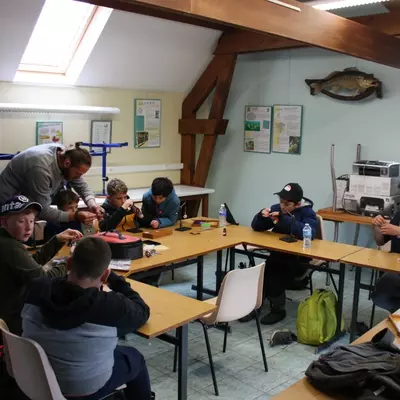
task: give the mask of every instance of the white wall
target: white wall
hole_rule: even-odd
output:
[[[264,53],[241,56],[238,61],[224,118],[229,119],[227,135],[219,137],[207,185],[218,189],[211,200],[210,211],[215,214],[221,202],[227,202],[239,222],[244,225],[249,225],[254,214],[262,208],[270,205],[278,200],[272,195],[290,181],[299,182],[303,187],[305,195],[315,201],[315,210],[331,205],[331,186],[329,165],[330,147],[333,142],[336,146],[336,175],[351,173],[352,163],[355,159],[357,142],[362,144],[362,158],[400,161],[399,119],[400,115],[400,71],[395,69],[318,49],[300,49],[291,51]],[[243,151],[243,134],[244,106],[251,105],[293,104],[304,105],[302,151],[301,156],[280,154],[251,154]],[[308,78],[321,78],[333,71],[356,66],[362,71],[372,73],[383,82],[383,100],[372,97],[362,102],[344,102],[331,99],[323,95],[311,96],[304,80]],[[341,240],[351,241],[354,226],[342,227]],[[361,242],[366,241],[365,234]]]
[[[57,87],[31,86],[0,82],[0,103],[5,102],[68,105],[107,106],[120,108],[121,114],[113,117],[112,142],[129,142],[128,147],[113,149],[107,160],[107,166],[146,165],[173,164],[180,163],[180,135],[178,131],[178,121],[180,117],[183,93],[163,92],[155,92],[132,90],[90,88],[74,87]],[[100,118],[95,115],[65,115],[30,113],[26,114],[18,113],[0,113],[0,153],[16,153],[36,144],[36,121],[50,120],[63,121],[64,137],[64,144],[68,145],[80,141],[90,142],[90,134],[91,120]],[[152,149],[134,149],[133,144],[134,98],[162,99],[161,147]],[[175,171],[151,172],[119,175],[119,178],[125,181],[130,188],[149,186],[154,178],[158,176],[167,176],[175,183],[180,182],[180,170]],[[102,185],[101,176],[91,177],[85,178],[94,190],[100,190]],[[101,157],[94,157],[94,166],[101,166]],[[0,162],[0,168],[4,166],[6,162]],[[110,178],[116,177],[110,174]]]

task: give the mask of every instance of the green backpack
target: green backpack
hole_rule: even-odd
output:
[[[298,309],[297,318],[297,330],[298,342],[310,345],[318,345],[327,342],[334,337],[337,326],[337,318],[336,313],[337,299],[334,293],[331,290],[319,289],[314,291],[312,295],[301,302]],[[344,322],[342,320],[342,330],[344,326]]]

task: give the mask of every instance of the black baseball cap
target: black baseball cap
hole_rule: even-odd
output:
[[[297,183],[288,183],[280,192],[274,193],[274,194],[287,201],[292,201],[297,203],[301,201],[303,198],[303,190],[299,184]]]
[[[1,205],[0,210],[0,216],[5,216],[9,214],[15,214],[19,213],[24,210],[31,207],[36,209],[38,212],[42,211],[42,205],[37,202],[32,201],[25,196],[21,195],[17,195],[11,197],[5,202]]]

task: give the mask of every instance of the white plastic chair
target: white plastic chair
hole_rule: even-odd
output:
[[[24,394],[32,400],[67,400],[62,394],[52,367],[45,352],[41,346],[35,341],[12,334],[4,320],[0,319],[0,330],[2,333],[8,374],[13,377]],[[124,389],[126,385],[119,387],[116,391]],[[111,393],[104,398],[105,399],[115,393]]]
[[[225,324],[225,328],[223,352],[226,352],[227,338],[229,322],[235,321],[255,311],[256,319],[258,333],[265,371],[268,372],[268,369],[265,352],[261,330],[258,310],[261,306],[263,302],[263,287],[265,262],[254,267],[243,269],[239,269],[228,272],[223,281],[217,298],[210,299],[205,301],[209,303],[216,304],[217,308],[214,312],[202,317],[199,321],[202,323],[209,360],[215,393],[218,397],[218,390],[208,333],[208,328],[216,324]]]
[[[20,337],[9,332],[9,330],[5,322],[0,319],[0,329],[2,332],[5,349],[7,366],[7,369],[12,371],[12,375],[16,381],[19,387],[24,393],[28,397],[32,400],[66,400],[60,389],[53,370],[45,353],[42,347],[32,340]]]

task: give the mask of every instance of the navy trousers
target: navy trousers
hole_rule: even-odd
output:
[[[73,400],[98,400],[103,398],[114,391],[125,383],[127,387],[124,389],[124,393],[127,400],[151,400],[151,390],[149,377],[145,361],[141,353],[133,347],[117,346],[114,352],[114,365],[112,374],[108,382],[96,393],[82,397],[74,397]]]

